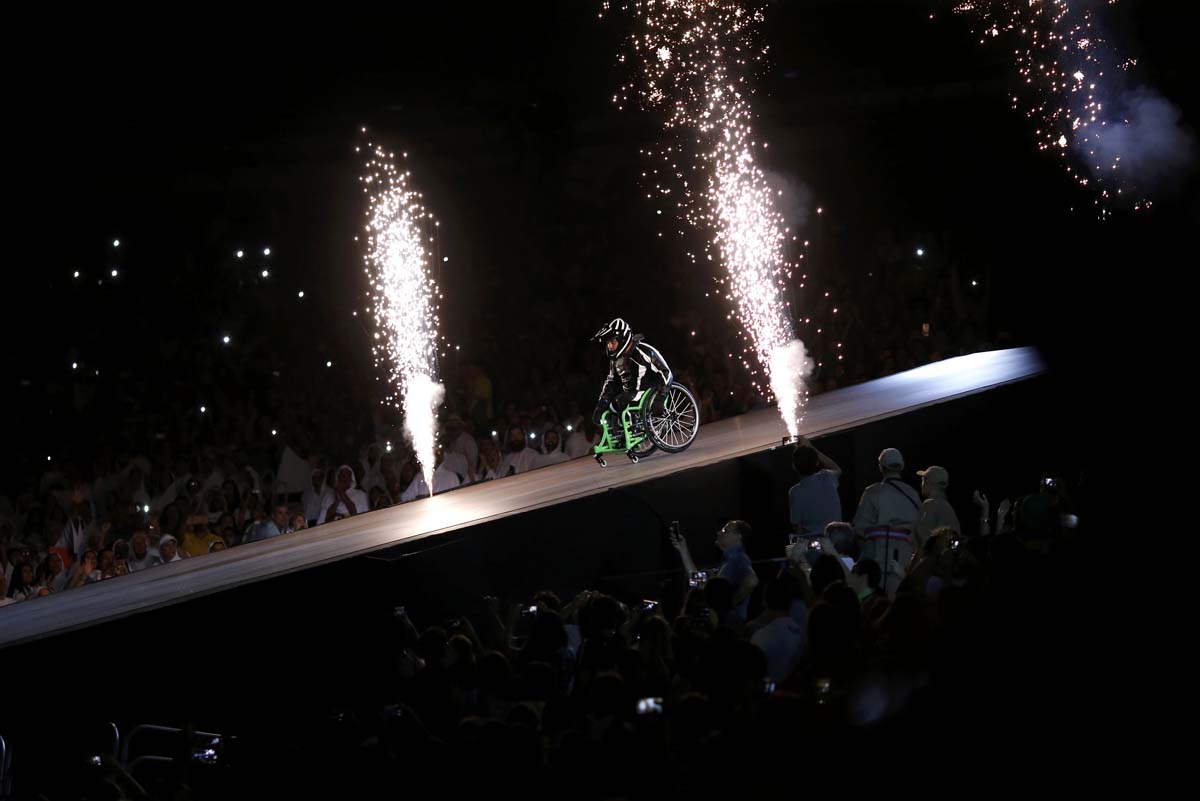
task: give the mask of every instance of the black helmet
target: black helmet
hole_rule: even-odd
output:
[[[593,340],[603,343],[614,337],[619,341],[619,348],[614,352],[608,353],[610,359],[614,359],[621,355],[628,347],[632,338],[632,330],[628,323],[621,318],[614,318],[594,335]]]

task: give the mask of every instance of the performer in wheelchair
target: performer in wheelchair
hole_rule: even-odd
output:
[[[620,413],[643,391],[666,386],[672,383],[673,375],[667,363],[657,349],[645,342],[643,334],[634,334],[628,323],[620,318],[615,318],[596,333],[592,340],[603,342],[609,359],[610,367],[593,415],[594,423],[602,425],[606,416],[608,428],[618,438],[624,437]],[[652,413],[661,413],[664,394],[660,392],[655,395]],[[632,423],[640,428],[641,422],[640,416]]]

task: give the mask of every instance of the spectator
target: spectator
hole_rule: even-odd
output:
[[[440,444],[435,447],[435,468],[433,472],[433,488],[435,494],[447,491],[458,487],[461,483],[458,474],[445,466],[445,454],[443,448]],[[401,494],[400,502],[407,502],[430,496],[429,487],[422,472],[417,472],[407,489]],[[455,454],[461,461],[461,455]]]
[[[794,532],[804,537],[823,534],[830,522],[842,520],[841,502],[838,492],[838,482],[842,471],[836,463],[801,436],[798,440],[793,456],[793,468],[801,478],[788,492],[790,518]]]
[[[14,567],[12,582],[9,582],[7,596],[18,601],[23,601],[34,597],[37,593],[37,584],[33,565],[28,562],[17,562]]]
[[[750,596],[758,583],[758,579],[744,546],[744,538],[750,534],[750,525],[744,521],[736,520],[727,523],[717,534],[716,544],[722,553],[722,563],[716,574],[730,583],[734,589],[732,604],[742,622],[746,622]],[[690,574],[698,572],[689,550],[686,539],[681,536],[672,536],[672,543],[679,552],[685,569]]]
[[[487,481],[502,477],[500,472],[502,461],[499,450],[495,442],[490,438],[486,438],[479,441],[480,445],[479,449],[480,457],[479,467],[476,474],[478,481]]]
[[[149,539],[145,531],[135,531],[130,542],[130,554],[127,561],[130,572],[136,572],[162,564],[161,557],[150,548]]]
[[[344,464],[337,469],[334,487],[326,489],[321,506],[322,510],[319,516],[320,522],[328,522],[368,511],[369,503],[366,493],[356,487],[355,471],[349,466]]]
[[[18,603],[19,600],[8,595],[8,582],[3,573],[0,571],[0,607]]]
[[[462,483],[475,481],[474,467],[479,462],[479,449],[474,437],[466,431],[466,426],[462,418],[457,413],[452,413],[447,417],[445,425],[445,437],[447,454],[454,453],[462,457],[467,469],[461,476]]]
[[[913,537],[921,514],[921,501],[915,490],[901,479],[905,460],[896,448],[888,448],[881,452],[878,463],[883,480],[870,486],[864,491],[853,521],[854,526],[866,541],[863,547],[863,555],[874,560],[884,571],[881,588],[886,592],[894,592],[900,581],[895,565],[906,570],[913,556]]]
[[[69,580],[69,576],[64,566],[64,562],[60,554],[52,550],[45,558],[39,567],[38,571],[37,582],[40,587],[44,587],[52,592],[59,592],[66,588]]]
[[[181,550],[191,557],[200,556],[208,553],[210,544],[214,541],[221,539],[220,535],[209,531],[209,519],[208,515],[201,513],[188,517],[187,526],[181,544]]]
[[[961,525],[955,511],[947,499],[946,495],[949,479],[947,470],[939,466],[932,466],[922,471],[917,471],[917,475],[922,477],[921,494],[925,499],[922,506],[917,528],[916,546],[918,550],[935,529],[947,527],[953,530],[957,535],[962,533]]]
[[[159,554],[161,563],[165,564],[182,560],[178,553],[177,540],[172,536],[168,534],[162,536],[159,542]]]
[[[261,541],[289,533],[288,521],[289,517],[289,510],[287,504],[277,504],[273,510],[271,518],[257,525],[249,538],[250,542]]]
[[[798,663],[804,644],[805,628],[793,618],[791,612],[793,600],[791,589],[786,581],[775,579],[767,584],[763,594],[765,624],[752,635],[751,642],[763,652],[767,659],[767,671],[772,680],[781,683],[791,675]]]
[[[594,447],[600,440],[594,424],[590,418],[584,418],[580,425],[571,425],[571,432],[567,438],[565,451],[570,459],[591,455]]]
[[[548,466],[564,462],[570,458],[562,448],[561,435],[557,427],[552,426],[543,434],[539,466]]]
[[[303,490],[302,501],[304,516],[310,526],[316,526],[320,520],[324,507],[325,494],[329,489],[326,483],[325,469],[313,469],[310,475],[310,479]]]
[[[524,428],[519,425],[511,425],[508,430],[505,437],[506,449],[500,468],[500,476],[508,476],[522,473],[538,467],[539,453],[528,445],[527,436]]]

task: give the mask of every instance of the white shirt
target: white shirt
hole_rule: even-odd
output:
[[[470,475],[467,458],[462,453],[451,451],[445,451],[443,461],[439,468],[444,468],[456,474],[460,479],[460,483],[468,480]],[[435,485],[437,484],[436,469],[435,470]]]
[[[853,524],[856,529],[862,531],[885,526],[915,533],[921,510],[921,501],[915,489],[898,478],[893,478],[871,485],[865,490],[854,518]]]
[[[460,482],[456,473],[446,468],[444,464],[436,468],[433,475],[434,495],[460,486]],[[429,496],[429,490],[423,474],[418,473],[405,491],[401,494],[400,502],[407,502]]]
[[[446,448],[447,460],[452,452],[461,455],[465,460],[466,464],[472,466],[478,464],[478,446],[474,437],[464,431],[451,443]],[[467,473],[463,473],[464,477]]]
[[[340,514],[348,517],[350,513],[345,504],[338,500],[333,488],[327,488],[322,498],[320,512],[317,518],[318,524],[326,522],[326,517],[331,506],[336,503],[335,515]],[[357,514],[369,511],[369,500],[367,494],[361,490],[352,487],[345,493],[354,506]]]
[[[323,481],[319,489],[314,490],[311,480],[306,484],[302,497],[305,518],[309,521],[318,520],[322,510],[324,508],[325,494],[330,488]]]
[[[541,467],[562,463],[571,459],[566,453],[561,450],[557,450],[552,452],[540,454],[539,465]]]
[[[540,454],[532,448],[526,447],[517,453],[504,453],[499,472],[502,477],[510,474],[510,467],[513,475],[518,474],[537,468],[540,464],[539,460]]]
[[[574,430],[567,438],[565,445],[565,449],[567,454],[570,459],[578,458],[585,456],[590,455],[594,446],[598,443],[599,439],[598,434],[594,439],[590,440],[582,430]]]

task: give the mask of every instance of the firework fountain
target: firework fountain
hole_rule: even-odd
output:
[[[713,0],[644,0],[623,4],[622,9],[636,21],[627,47],[639,76],[613,98],[620,107],[634,100],[646,108],[664,110],[669,143],[649,155],[659,164],[654,169],[658,202],[675,205],[675,212],[707,234],[703,261],[718,261],[724,266],[723,293],[734,305],[748,353],[766,375],[789,434],[796,437],[807,397],[805,381],[813,365],[795,334],[783,288],[792,268],[784,259],[788,231],[757,156],[766,145],[755,141],[749,100],[753,67],[762,62],[766,49],[755,44],[756,32],[763,20],[762,10],[742,3]]]
[[[369,156],[365,173],[360,179],[369,198],[365,261],[375,322],[372,344],[376,365],[388,378],[389,392],[385,402],[403,410],[405,432],[421,466],[427,486],[433,488],[434,453],[436,413],[445,392],[437,377],[438,325],[437,302],[440,296],[430,270],[433,217],[421,203],[421,195],[411,187],[409,172],[397,168],[393,153],[368,143]]]

